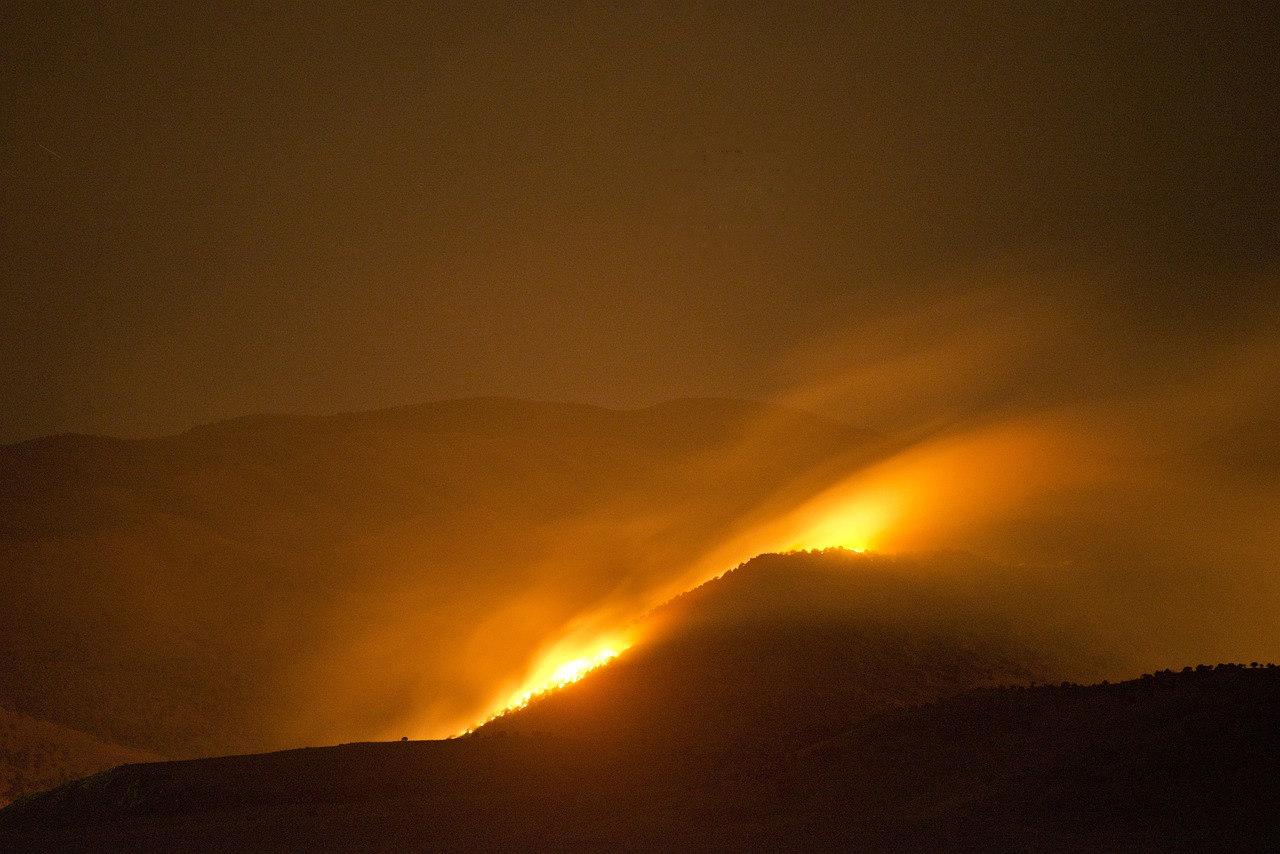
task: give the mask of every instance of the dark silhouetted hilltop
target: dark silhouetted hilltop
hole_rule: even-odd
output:
[[[708,753],[755,751],[768,754],[830,736],[872,713],[938,699],[977,686],[1098,677],[1121,667],[1115,653],[1095,648],[1077,613],[1031,572],[956,553],[891,556],[834,550],[762,555],[653,611],[641,626],[642,642],[591,678],[555,691],[485,725],[478,735],[501,731],[540,732],[635,746],[642,751],[668,741]]]
[[[649,754],[602,750],[599,742],[572,736],[510,733],[433,742],[355,744],[252,756],[124,766],[23,800],[0,813],[0,842],[22,850],[239,851],[543,850],[582,851],[860,850],[890,852],[1273,851],[1280,838],[1280,669],[1230,665],[1162,673],[1114,685],[990,688],[872,716],[833,738],[763,756],[727,756],[715,763],[681,757],[680,745],[663,741]]]
[[[788,507],[852,466],[876,457],[882,440],[828,419],[777,406],[730,400],[681,400],[637,411],[492,398],[443,402],[326,417],[251,416],[196,428],[180,435],[138,441],[68,434],[0,447],[0,706],[108,742],[172,757],[211,755],[408,733],[442,735],[471,725],[495,701],[495,687],[519,678],[539,648],[588,611],[638,615],[658,602],[653,591],[675,585],[706,552],[761,506]]]

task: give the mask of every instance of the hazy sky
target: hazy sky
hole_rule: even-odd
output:
[[[1054,338],[1056,350],[1017,352],[1067,367],[1040,379],[1024,371],[1001,387],[1089,390],[1190,366],[1270,331],[1280,314],[1280,7],[1271,2],[781,3],[425,3],[69,2],[5,0],[0,22],[0,442],[65,431],[149,436],[247,412],[331,412],[492,393],[630,407],[680,396],[784,397],[792,387],[925,349],[955,322],[980,341],[989,315],[993,334]],[[840,414],[873,424],[876,401],[856,398]]]

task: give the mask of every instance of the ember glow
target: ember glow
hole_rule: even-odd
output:
[[[523,708],[536,698],[579,681],[588,674],[612,661],[628,648],[626,645],[619,648],[605,647],[590,655],[585,655],[562,662],[551,671],[549,676],[535,677],[527,681],[527,686],[516,692],[501,708],[485,717],[485,723],[508,712]],[[544,672],[546,668],[538,668]]]
[[[403,737],[442,738],[564,685],[658,636],[646,613],[762,553],[839,547],[890,554],[951,549],[1063,576],[1063,589],[1128,638],[1140,612],[1155,664],[1280,658],[1280,159],[1275,157],[1280,4],[889,3],[735,4],[308,4],[306,15],[283,14],[274,4],[176,2],[174,14],[139,14],[133,3],[5,3],[1,68],[7,97],[0,169],[0,305],[0,482],[0,706],[77,728],[122,711],[97,734],[191,754]]]
[[[814,521],[793,539],[787,542],[783,551],[818,549],[833,547],[845,548],[859,552],[877,548],[903,506],[901,497],[886,491],[871,489],[861,490],[855,489],[848,495],[834,497],[813,510]]]
[[[793,493],[766,499],[709,539],[699,555],[665,566],[651,584],[605,598],[581,611],[528,660],[523,681],[497,683],[483,712],[467,719],[480,722],[525,705],[541,694],[571,684],[647,637],[629,629],[652,608],[763,553],[836,548],[892,554],[957,549],[1013,563],[1065,564],[1086,553],[1091,537],[1102,536],[1149,556],[1196,554],[1194,542],[1182,542],[1169,520],[1193,518],[1208,492],[1188,470],[1161,457],[1168,442],[1148,419],[1136,419],[1132,428],[1108,406],[1044,411],[932,428],[883,455],[852,462],[810,493]],[[1261,541],[1250,521],[1261,514],[1241,508],[1238,544]],[[1234,549],[1234,565],[1242,567],[1257,559],[1225,541],[1214,547]],[[1202,656],[1197,646],[1184,653],[1180,635],[1168,641],[1178,656]],[[1189,581],[1175,573],[1166,582],[1174,588]],[[1245,637],[1237,647],[1252,652],[1254,637]],[[1224,647],[1219,657],[1231,657],[1236,647]]]
[[[606,649],[591,658],[584,657],[569,661],[557,668],[551,679],[551,686],[558,687],[577,681],[588,672],[614,658],[619,654],[617,650],[611,649]]]

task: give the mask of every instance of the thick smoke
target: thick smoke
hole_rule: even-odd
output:
[[[1280,473],[1280,444],[1267,444],[1266,418],[1274,418],[1280,367],[1280,338],[1254,314],[1239,311],[1229,327],[1183,342],[1142,327],[1142,315],[1113,296],[1124,277],[1100,274],[1017,275],[1005,269],[951,278],[942,286],[919,289],[897,309],[850,321],[848,333],[812,343],[786,361],[787,402],[882,430],[882,439],[772,478],[773,490],[735,492],[731,484],[759,475],[780,433],[797,426],[776,413],[760,418],[731,445],[686,458],[658,478],[687,482],[692,489],[662,504],[633,493],[536,526],[541,557],[522,571],[529,580],[470,629],[458,651],[458,667],[475,675],[472,691],[454,695],[452,707],[413,698],[413,713],[393,726],[462,728],[543,680],[562,662],[644,639],[635,621],[655,605],[762,552],[835,546],[893,552],[963,550],[1023,568],[1084,622],[1126,668],[1151,669],[1206,661],[1280,659],[1280,594],[1273,576],[1280,550],[1280,484],[1238,461],[1247,451]]]
[[[844,337],[806,350],[789,367],[796,379],[792,400],[803,406],[846,414],[862,412],[906,441],[899,454],[855,473],[793,516],[797,546],[844,545],[892,550],[965,549],[1056,574],[1065,596],[1081,603],[1147,666],[1280,656],[1280,592],[1274,579],[1280,556],[1280,445],[1275,428],[1280,384],[1280,335],[1268,296],[1276,280],[1223,283],[1224,292],[1241,302],[1203,319],[1184,317],[1164,328],[1130,299],[1123,276],[1094,273],[1051,277],[986,272],[947,283],[947,296],[853,323]]]

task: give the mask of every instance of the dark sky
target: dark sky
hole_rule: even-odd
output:
[[[1097,389],[1110,374],[1153,375],[1270,331],[1280,309],[1280,8],[1271,2],[781,3],[423,3],[69,2],[4,0],[0,15],[0,442],[68,431],[150,436],[248,412],[332,412],[493,393],[631,407],[680,396],[785,397],[800,364],[843,370],[840,359],[877,359],[847,342],[890,338],[894,323],[980,287],[1005,320],[1086,305],[1088,368],[1046,383]],[[897,353],[936,333],[936,325],[905,322]],[[824,363],[813,342],[843,342]]]

